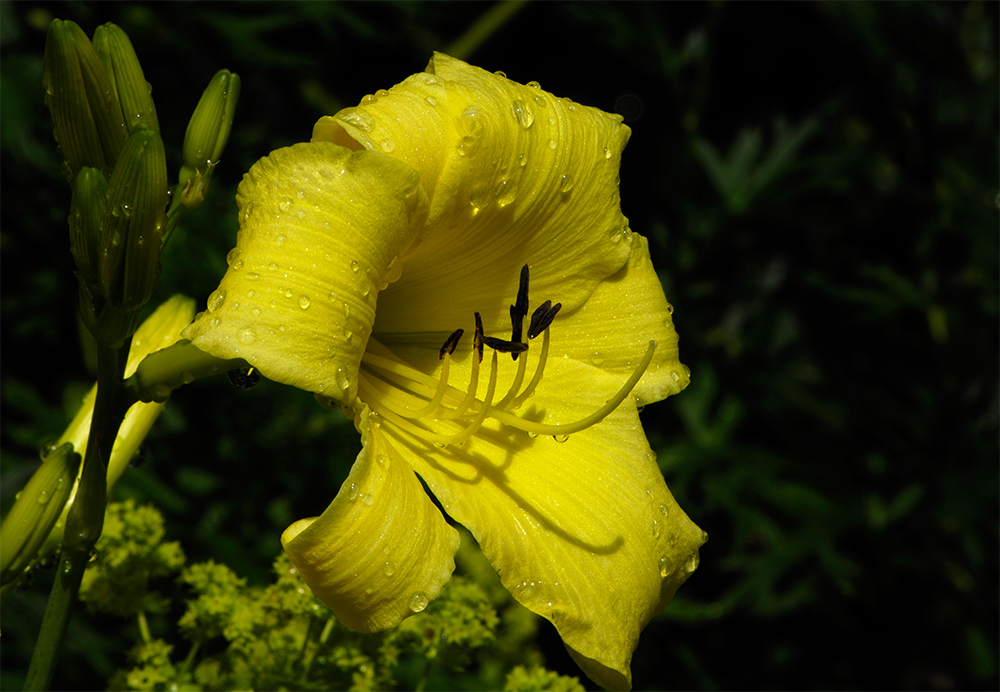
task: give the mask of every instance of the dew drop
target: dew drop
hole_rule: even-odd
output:
[[[360,263],[356,260],[352,260],[350,263],[351,268],[354,272],[358,272],[360,269]]]
[[[39,493],[37,500],[38,504],[44,505],[48,504],[49,500],[51,499],[51,495],[48,489],[42,489]]]
[[[383,468],[389,468],[389,459],[384,455],[377,455],[376,460],[379,466]]]
[[[356,127],[369,134],[373,130],[375,125],[372,117],[363,111],[356,108],[348,108],[341,111],[339,118],[343,121]],[[374,101],[373,97],[371,100]]]
[[[303,294],[299,298],[298,303],[301,309],[307,309],[311,306],[311,301],[308,296]]]
[[[348,494],[348,499],[351,501],[356,501],[358,497],[358,490],[355,484],[351,484]]]
[[[698,567],[700,563],[700,557],[699,552],[695,551],[688,557],[684,565],[684,570],[689,573],[694,572]]]
[[[551,150],[555,150],[557,146],[557,142],[553,139],[549,139],[548,142],[548,146]]]
[[[665,578],[669,575],[672,570],[671,560],[666,556],[662,556],[659,560],[659,571],[661,578]]]
[[[675,382],[679,382],[680,380],[680,374],[675,370],[671,372],[671,376],[672,378]]]
[[[668,517],[669,513],[669,509],[667,505],[665,504],[660,504],[658,509],[659,509],[660,514],[664,517]]]
[[[394,143],[390,140],[386,139],[386,140],[381,141],[380,146],[383,152],[388,153],[392,152],[395,147]]]
[[[593,365],[598,366],[602,365],[605,361],[604,354],[598,351],[594,351],[590,356],[590,360]]]
[[[254,281],[259,279],[259,274],[255,272],[248,272],[246,276],[247,280],[249,280]]]
[[[342,390],[346,391],[349,389],[350,381],[347,374],[343,368],[338,368],[336,374],[337,384]]]
[[[217,289],[211,293],[207,300],[207,308],[209,312],[215,312],[225,303],[226,293],[225,289]]]
[[[275,241],[278,246],[282,246],[286,243],[286,239],[284,235],[278,235],[275,240]]]
[[[374,503],[374,498],[373,494],[369,493],[364,493],[359,496],[364,505],[370,506]]]
[[[564,193],[568,193],[572,188],[574,184],[574,181],[571,175],[567,174],[561,177],[560,184],[560,191]]]
[[[569,434],[556,434],[558,435],[553,435],[553,439],[558,443],[562,443],[566,442],[569,438]]]
[[[279,203],[279,209],[283,212],[288,212],[292,204],[288,200],[284,200]]]
[[[654,538],[658,538],[660,536],[662,529],[658,521],[653,520],[652,527],[652,531]]]
[[[529,81],[526,85],[527,87],[535,89],[540,89],[540,83],[537,81]]]
[[[516,100],[512,102],[511,106],[514,117],[522,128],[526,129],[530,128],[534,121],[534,115],[527,103],[521,100]]]
[[[426,96],[428,97],[425,97],[425,102],[432,106],[436,106],[437,105],[437,101],[434,97],[430,96]]]
[[[495,195],[497,202],[500,207],[506,206],[513,202],[516,196],[516,191],[513,183],[505,178],[500,180],[495,191]]]
[[[409,608],[413,613],[418,613],[424,610],[428,604],[428,598],[424,593],[418,592],[411,597],[409,601]]]
[[[394,574],[395,568],[393,561],[387,560],[383,568],[383,572],[386,577],[390,577]]]
[[[253,329],[247,328],[240,332],[238,336],[238,339],[242,344],[249,345],[253,344],[256,340],[256,334]]]
[[[610,159],[612,155],[611,151],[608,147],[604,147],[604,158],[606,159]]]
[[[228,253],[226,258],[227,262],[227,265],[230,265],[239,258],[241,252],[239,248],[232,248]]]

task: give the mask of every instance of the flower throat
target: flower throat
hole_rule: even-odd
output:
[[[473,355],[468,386],[464,390],[451,386],[449,379],[451,359],[465,331],[460,328],[451,333],[438,351],[442,364],[439,376],[435,378],[403,362],[372,336],[363,356],[359,376],[359,395],[372,411],[401,429],[436,446],[462,445],[475,434],[488,417],[505,426],[523,431],[530,436],[549,435],[558,441],[598,423],[618,407],[634,388],[650,364],[656,347],[655,341],[650,341],[647,350],[631,375],[616,393],[599,409],[582,419],[567,423],[546,424],[524,419],[514,413],[534,393],[542,378],[549,351],[551,325],[562,305],[546,300],[532,312],[525,336],[524,321],[528,314],[529,267],[525,264],[521,269],[518,293],[514,305],[510,306],[511,338],[507,340],[485,335],[481,315],[475,312],[475,332],[473,338]],[[509,353],[519,367],[506,394],[496,401],[496,390],[499,353]],[[480,369],[486,346],[492,351],[490,370],[486,392],[481,398],[478,394]],[[524,386],[530,343],[541,335],[542,341],[532,378]],[[441,434],[420,423],[425,419],[448,422],[456,428],[452,434]]]

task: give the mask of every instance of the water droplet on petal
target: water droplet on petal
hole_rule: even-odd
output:
[[[256,340],[256,333],[251,329],[247,328],[239,333],[238,340],[245,345],[249,345],[253,344]]]
[[[350,264],[352,270],[356,272],[360,270],[360,265],[358,261],[354,260],[352,260]]]
[[[290,208],[291,204],[288,200],[284,200],[279,203],[279,209],[283,212],[287,212]]]
[[[298,303],[301,309],[308,309],[311,303],[310,298],[306,295],[302,294],[299,298]]]
[[[383,572],[386,577],[391,577],[394,573],[395,567],[392,561],[387,560],[383,568]]]
[[[500,207],[506,206],[513,202],[516,196],[515,184],[505,178],[500,180],[495,191],[495,195],[497,202]]]
[[[409,601],[409,608],[413,613],[418,613],[424,610],[428,604],[428,598],[424,593],[418,592],[411,597]]]
[[[574,184],[574,181],[571,175],[567,174],[563,175],[560,181],[560,191],[564,193],[568,193],[572,188]]]
[[[667,517],[669,514],[669,509],[667,505],[665,504],[660,504],[659,507],[659,511],[662,516]]]
[[[387,153],[391,153],[395,147],[394,143],[390,140],[386,139],[386,140],[381,141],[380,146],[383,152]]]
[[[689,573],[694,572],[700,564],[700,556],[697,550],[688,557],[684,565],[684,570]]]
[[[590,359],[591,363],[596,366],[600,366],[605,361],[605,357],[600,351],[595,351],[591,354]]]
[[[534,121],[534,115],[527,103],[521,100],[514,100],[511,105],[512,111],[516,120],[522,128],[526,129],[530,128]]]
[[[360,498],[363,503],[368,506],[372,505],[374,501],[374,496],[370,493],[360,494]]]
[[[217,289],[211,293],[207,300],[207,308],[209,312],[215,312],[225,303],[226,293],[225,289]]]
[[[553,435],[553,439],[558,443],[562,443],[566,442],[569,438],[569,434],[556,434],[558,435]]]
[[[278,246],[282,246],[286,243],[286,239],[284,235],[278,235],[275,240],[275,241]]]
[[[356,108],[348,108],[341,111],[338,117],[343,121],[356,127],[369,134],[374,128],[375,124],[373,118],[368,114]],[[373,97],[371,100],[374,101]]]
[[[665,578],[671,573],[672,569],[672,565],[670,559],[666,556],[662,556],[659,560],[659,571],[661,578]]]
[[[612,155],[612,154],[611,150],[607,147],[605,147],[604,150],[604,158],[606,159],[610,159]]]
[[[551,150],[555,150],[557,146],[557,142],[553,139],[549,139],[548,142],[548,146]]]

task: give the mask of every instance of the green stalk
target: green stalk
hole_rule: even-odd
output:
[[[68,515],[59,566],[30,664],[24,690],[48,690],[50,686],[59,652],[66,632],[72,606],[77,597],[83,574],[95,545],[102,532],[106,505],[106,461],[110,456],[121,423],[130,403],[124,400],[123,375],[131,339],[127,339],[125,344],[118,349],[98,344],[98,388],[85,458],[77,491]]]

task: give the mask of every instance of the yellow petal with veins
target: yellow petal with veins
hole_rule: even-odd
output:
[[[282,534],[282,545],[310,588],[327,604],[342,623],[358,631],[374,632],[394,627],[404,618],[423,610],[438,594],[455,569],[454,558],[461,540],[457,531],[449,526],[423,489],[413,471],[377,427],[373,428],[366,408],[359,417],[364,446],[340,492],[320,518],[298,520]]]
[[[329,143],[302,143],[277,150],[255,164],[241,182],[238,194],[241,226],[226,274],[208,300],[207,309],[183,335],[200,348],[220,358],[243,358],[258,368],[264,376],[348,403],[356,399],[357,371],[373,323],[379,291],[398,276],[401,255],[419,237],[428,206],[416,170],[382,154],[355,152]]]
[[[442,339],[456,327],[465,326],[474,311],[482,313],[486,326],[508,324],[508,302],[516,292],[520,266],[530,263],[534,296],[561,301],[567,310],[581,304],[599,282],[625,265],[630,249],[628,223],[621,211],[617,180],[621,154],[631,132],[619,117],[510,80],[442,54],[435,54],[426,72],[415,74],[396,86],[316,124],[312,138],[385,153],[418,169],[430,203],[426,235],[406,258],[402,276],[381,298],[376,331],[395,334],[442,333]]]

